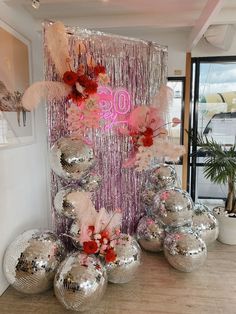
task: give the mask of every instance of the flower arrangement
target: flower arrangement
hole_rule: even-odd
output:
[[[114,262],[116,259],[116,246],[125,242],[129,241],[130,237],[121,234],[121,228],[122,214],[120,209],[116,209],[116,210],[112,212],[108,212],[105,208],[101,208],[98,213],[91,201],[91,195],[89,192],[85,192],[81,191],[76,193],[80,195],[79,199],[81,199],[76,208],[78,229],[79,231],[77,236],[72,239],[79,244],[80,249],[88,255],[94,254],[101,258],[105,263]]]
[[[181,120],[177,118],[173,118],[171,122],[165,123],[165,112],[162,107],[158,106],[154,107],[155,106],[146,107],[148,106],[138,106],[132,110],[129,116],[127,129],[124,128],[120,130],[123,134],[130,136],[133,149],[132,150],[132,156],[122,165],[125,167],[131,167],[135,166],[136,170],[140,171],[149,169],[153,160],[158,157],[165,158],[175,162],[185,151],[183,146],[174,144],[168,140],[168,131],[166,127],[171,124],[174,127],[180,124]],[[162,100],[165,104],[167,101],[162,96]],[[162,87],[162,91],[167,87]]]

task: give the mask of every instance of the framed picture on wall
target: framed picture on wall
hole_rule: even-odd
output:
[[[0,19],[0,148],[8,148],[32,143],[34,139],[34,113],[26,111],[22,106],[21,100],[24,92],[31,82],[31,45],[29,40],[24,37],[2,21]]]

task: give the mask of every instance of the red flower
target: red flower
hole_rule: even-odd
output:
[[[147,127],[145,131],[144,133],[143,131],[143,135],[146,136],[153,136],[153,129],[148,127]]]
[[[97,91],[98,85],[95,81],[91,80],[88,80],[87,84],[84,91],[86,94],[95,94]]]
[[[98,65],[94,67],[94,72],[95,76],[98,76],[100,73],[105,74],[106,72],[106,71],[105,67],[101,65]]]
[[[67,84],[71,86],[73,86],[76,82],[78,77],[77,73],[76,73],[72,71],[66,71],[63,76],[63,81]]]
[[[78,105],[87,97],[85,97],[80,93],[78,92],[76,88],[75,89],[73,85],[72,91],[69,93],[68,98],[68,99],[72,99],[73,102],[78,104]]]
[[[100,232],[101,238],[104,239],[102,238],[107,238],[108,240],[109,236],[109,232],[106,230],[104,230]]]
[[[116,254],[113,248],[111,248],[106,251],[105,260],[107,263],[112,262],[114,262],[116,258]]]
[[[153,138],[150,136],[145,136],[142,140],[144,148],[145,147],[149,147],[153,145]]]
[[[93,233],[94,233],[95,227],[92,225],[91,224],[88,228],[88,230],[92,232]]]
[[[89,83],[90,80],[89,79],[86,75],[80,75],[78,78],[78,82],[79,82],[81,86],[86,87]]]
[[[83,249],[85,253],[89,254],[93,254],[97,252],[98,248],[98,246],[96,242],[94,241],[86,241],[88,242],[84,242],[83,245]]]

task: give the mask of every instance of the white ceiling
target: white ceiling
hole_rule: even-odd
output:
[[[188,47],[189,51],[193,48],[205,32],[209,25],[214,24],[236,24],[236,0],[76,0],[40,0],[41,5],[38,10],[31,7],[31,0],[4,0],[9,5],[15,7],[23,6],[36,20],[43,20],[47,19],[52,20],[62,19],[72,24],[78,24],[83,27],[108,29],[129,28],[144,28],[151,31],[169,29],[176,29],[183,28],[189,30],[189,42]]]

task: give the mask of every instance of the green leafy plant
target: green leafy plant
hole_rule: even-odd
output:
[[[225,204],[225,210],[229,213],[236,213],[236,193],[235,189],[236,171],[236,147],[235,145],[227,147],[218,143],[213,139],[209,139],[205,136],[199,135],[198,133],[197,140],[197,146],[199,146],[201,151],[205,151],[207,154],[205,161],[204,170],[204,176],[212,182],[218,184],[228,184],[228,192]]]

